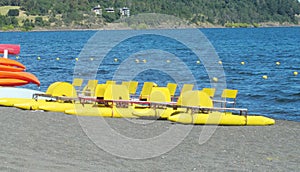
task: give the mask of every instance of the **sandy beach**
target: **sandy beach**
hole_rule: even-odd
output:
[[[76,116],[71,116],[60,113],[55,113],[36,111],[25,111],[14,108],[0,107],[0,127],[1,133],[0,144],[1,148],[0,159],[0,170],[3,171],[299,171],[300,169],[300,126],[298,122],[284,121],[277,120],[275,125],[271,126],[218,126],[216,130],[207,142],[199,144],[199,135],[205,126],[194,126],[186,138],[178,145],[173,149],[168,152],[156,157],[137,160],[118,157],[107,152],[98,147],[85,133],[81,127]],[[157,121],[153,124],[146,125],[148,121],[139,119],[131,119],[140,123],[144,123],[143,127],[132,125],[122,119],[117,119],[107,118],[106,121],[119,130],[134,135],[148,135],[158,132],[162,129],[181,124],[174,124],[168,121]]]

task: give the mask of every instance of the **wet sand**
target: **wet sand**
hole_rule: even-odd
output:
[[[137,160],[122,158],[111,154],[98,147],[84,132],[80,125],[76,116],[71,116],[59,113],[20,110],[15,108],[0,107],[0,128],[1,132],[0,141],[0,170],[3,171],[300,171],[300,122],[283,121],[277,120],[275,125],[271,126],[218,126],[216,130],[207,142],[199,144],[199,135],[205,126],[194,126],[186,138],[175,148],[157,157]],[[180,124],[174,124],[168,121],[157,121],[151,124],[147,124],[149,120],[132,119],[132,121],[143,125],[132,124],[121,119],[117,119],[107,118],[106,120],[113,128],[130,137],[144,137],[159,133],[164,129]]]

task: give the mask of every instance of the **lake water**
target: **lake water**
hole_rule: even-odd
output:
[[[218,55],[224,69],[227,88],[238,89],[237,106],[248,108],[250,114],[258,114],[278,119],[282,119],[300,121],[300,75],[294,76],[293,71],[300,71],[300,27],[293,28],[258,28],[236,29],[200,29],[212,44]],[[95,35],[96,31],[62,31],[58,32],[0,32],[0,44],[10,43],[21,45],[21,53],[18,60],[27,66],[27,71],[36,75],[41,80],[41,88],[34,85],[28,85],[23,87],[45,91],[50,84],[57,81],[66,81],[71,82],[74,75],[78,75],[78,68],[75,67],[81,61],[82,65],[82,51],[92,37]],[[202,61],[197,63],[198,59],[188,48],[164,37],[154,35],[138,36],[118,44],[113,49],[107,49],[107,53],[104,52],[91,51],[91,56],[86,60],[82,70],[92,69],[97,61],[98,54],[104,53],[105,57],[96,71],[95,74],[100,83],[110,79],[114,79],[115,71],[120,69],[120,63],[127,62],[127,71],[121,72],[120,76],[126,78],[128,73],[139,68],[143,68],[142,64],[149,64],[151,60],[151,52],[138,54],[147,50],[159,49],[170,52],[183,61],[190,70],[195,78],[198,89],[211,86],[211,78],[208,77],[207,70],[203,65]],[[140,85],[139,90],[144,81],[154,81],[159,85],[164,86],[169,82],[174,82],[174,78],[163,72],[153,69],[139,71],[132,79],[139,81]],[[167,67],[172,68],[174,72],[181,76],[183,83],[188,83],[189,79],[173,61],[162,57],[160,64]],[[127,33],[123,31],[99,31],[108,41],[112,40],[120,34]],[[108,46],[106,42],[101,41],[97,43],[103,47]],[[82,77],[88,78],[90,73],[81,73]],[[263,79],[262,75],[267,75],[269,79]],[[79,56],[79,62],[75,61]],[[241,66],[241,62],[246,63]],[[280,61],[280,65],[275,64]],[[131,58],[131,61],[125,61]],[[178,34],[181,32],[177,30]]]

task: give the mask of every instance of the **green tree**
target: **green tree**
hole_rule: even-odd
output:
[[[102,15],[105,20],[105,21],[110,23],[116,20],[118,15],[119,14],[117,14],[114,12],[103,12],[103,14]]]
[[[32,20],[26,19],[27,20],[23,20],[23,29],[27,31],[32,30],[34,28],[34,24]]]
[[[9,9],[8,14],[6,15],[11,16],[19,16],[19,10],[17,9]]]
[[[37,26],[41,27],[45,26],[45,24],[42,17],[36,17],[35,20],[35,24],[34,22],[35,26]]]

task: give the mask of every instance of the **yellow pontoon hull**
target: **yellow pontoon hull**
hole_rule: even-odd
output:
[[[258,126],[267,125],[271,125],[275,124],[275,120],[266,117],[260,116],[253,116],[247,115],[249,116],[239,115],[233,115],[232,113],[216,112],[212,112],[210,113],[206,113],[208,114],[202,113],[194,114],[192,115],[188,113],[181,113],[168,117],[168,120],[175,122],[187,124],[200,124],[205,125],[203,124],[210,125],[254,125]]]
[[[15,105],[13,104],[16,104],[25,103],[30,101],[33,99],[27,98],[0,98],[0,106],[6,106],[10,107]]]
[[[80,104],[76,104],[76,105],[69,109],[65,110],[66,115],[67,114],[81,116],[98,116],[105,117],[124,118],[136,118],[139,116],[135,116],[133,112],[134,112],[134,109],[131,107],[126,108],[108,107],[98,107],[92,104],[85,104],[84,106]]]

